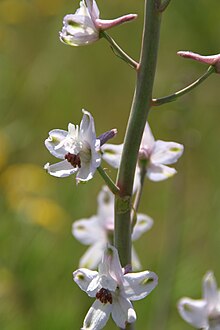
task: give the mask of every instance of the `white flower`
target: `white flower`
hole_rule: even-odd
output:
[[[114,224],[114,196],[109,190],[106,186],[104,186],[98,196],[98,207],[97,214],[87,219],[82,219],[74,222],[72,228],[72,232],[75,238],[79,240],[83,244],[91,246],[89,248],[80,260],[80,267],[85,267],[91,269],[96,269],[102,258],[103,252],[105,250],[107,243],[111,243],[113,238]],[[132,238],[133,241],[137,240],[142,234],[151,228],[153,224],[153,220],[149,216],[142,214],[137,214],[137,221],[133,229]],[[134,270],[140,269],[141,265],[134,248],[132,248],[132,265]]]
[[[146,124],[142,139],[139,152],[139,160],[147,160],[146,167],[146,175],[150,180],[155,181],[161,181],[166,179],[172,176],[176,173],[176,169],[166,166],[175,163],[183,153],[183,145],[173,142],[167,142],[159,140],[155,141],[148,123]],[[103,152],[102,158],[108,163],[115,168],[119,168],[123,146],[123,144],[120,145],[106,144],[101,147],[102,154]],[[138,186],[139,182],[138,182],[140,174],[140,170],[139,166],[137,166],[134,186]]]
[[[184,320],[193,326],[198,329],[204,328],[205,329],[216,330],[220,330],[220,293],[217,288],[217,284],[214,276],[212,272],[208,272],[204,277],[203,282],[203,299],[198,300],[194,300],[189,298],[182,298],[178,303],[178,309],[181,316]]]
[[[81,121],[80,126],[69,123],[67,131],[59,129],[55,129],[49,132],[49,137],[45,141],[45,145],[52,155],[63,160],[55,164],[51,165],[48,162],[44,167],[48,172],[50,174],[57,177],[65,177],[77,172],[76,178],[77,182],[82,181],[87,181],[93,178],[94,173],[101,163],[101,159],[99,151],[100,145],[100,140],[96,138],[94,120],[92,116],[89,112],[83,110],[83,117]]]
[[[136,314],[131,303],[133,301],[142,299],[148,295],[156,286],[158,281],[158,277],[154,272],[146,271],[135,273],[125,273],[121,266],[117,250],[113,246],[108,246],[105,251],[102,261],[99,266],[99,271],[94,271],[83,268],[76,270],[73,274],[73,278],[80,288],[90,296],[96,298],[95,301],[89,310],[84,320],[83,329],[97,330],[102,329],[106,324],[111,314],[114,321],[119,328],[125,329],[127,323],[133,323],[136,319]]]
[[[99,17],[99,10],[95,0],[84,0],[80,2],[80,8],[73,14],[66,15],[64,18],[62,31],[60,33],[60,40],[65,43],[72,46],[77,46],[86,45],[94,42],[100,38],[100,31],[105,30],[128,21],[135,19],[138,15],[131,14],[123,16],[113,20],[101,20]]]

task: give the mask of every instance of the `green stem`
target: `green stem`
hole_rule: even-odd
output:
[[[120,57],[120,58],[126,62],[133,68],[134,68],[136,71],[138,67],[138,63],[135,61],[122,50],[119,45],[115,42],[113,38],[108,35],[105,31],[102,31],[101,33],[104,38],[108,41],[116,55]]]
[[[172,0],[164,0],[160,5],[158,10],[161,12],[165,11],[165,10],[168,6],[171,1]]]
[[[145,19],[143,31],[142,47],[140,60],[140,64],[137,71],[137,79],[135,92],[133,100],[132,107],[128,124],[125,137],[121,163],[119,170],[117,182],[120,192],[115,199],[115,229],[114,244],[118,250],[122,266],[124,266],[131,263],[131,216],[132,204],[131,202],[135,170],[137,162],[139,148],[147,118],[150,108],[152,100],[152,92],[155,73],[158,49],[161,15],[161,14],[157,9],[156,4],[157,0],[145,0]]]
[[[115,194],[115,195],[119,193],[119,189],[114,183],[112,180],[101,166],[100,165],[97,169],[99,173],[104,180],[106,184],[113,194]]]
[[[193,89],[199,85],[204,81],[213,73],[215,73],[215,68],[212,66],[210,66],[206,72],[200,77],[195,81],[189,85],[182,89],[172,94],[161,98],[153,99],[152,102],[152,106],[157,106],[170,102],[175,101],[176,99],[189,92]]]

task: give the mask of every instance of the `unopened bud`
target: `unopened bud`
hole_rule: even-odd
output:
[[[117,133],[117,129],[111,129],[111,130],[106,132],[102,134],[98,137],[96,138],[100,140],[100,146],[101,146],[106,143],[109,139],[113,138]]]

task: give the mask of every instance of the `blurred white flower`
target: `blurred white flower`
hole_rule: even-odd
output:
[[[96,269],[101,260],[104,251],[107,243],[112,243],[113,238],[114,226],[114,196],[109,190],[106,186],[104,186],[98,196],[98,207],[97,214],[87,219],[78,220],[73,223],[72,230],[73,236],[83,244],[86,245],[90,245],[89,249],[85,253],[80,260],[80,267],[85,267],[91,269]],[[137,240],[143,233],[147,231],[151,228],[153,224],[153,220],[148,216],[144,214],[137,214],[137,220],[135,225],[133,229],[132,237],[132,241]],[[141,265],[138,257],[133,247],[132,250],[132,266],[134,270],[140,269]]]
[[[103,258],[99,266],[99,271],[94,271],[83,268],[76,270],[73,274],[73,278],[80,288],[90,296],[96,298],[95,301],[89,310],[84,320],[82,330],[91,329],[96,330],[103,329],[111,315],[118,328],[125,329],[127,323],[132,323],[136,321],[136,315],[131,302],[145,298],[156,286],[158,282],[158,277],[154,272],[146,271],[135,273],[125,273],[121,266],[117,250],[112,246],[108,246],[105,251]]]
[[[101,158],[99,150],[100,148],[100,140],[96,138],[94,120],[92,116],[89,112],[83,110],[83,117],[81,121],[80,126],[69,123],[67,131],[59,129],[55,129],[49,132],[49,137],[45,141],[45,145],[52,155],[63,160],[55,164],[51,165],[48,162],[44,167],[48,172],[50,174],[57,177],[65,177],[77,172],[76,179],[77,182],[82,181],[87,181],[93,178],[94,173],[101,162]]]
[[[60,33],[60,40],[65,43],[72,46],[77,46],[86,45],[94,42],[101,38],[100,33],[102,31],[131,20],[135,19],[138,15],[132,14],[127,15],[111,20],[101,20],[99,17],[100,13],[95,0],[84,0],[80,2],[80,8],[73,14],[66,15],[64,18],[62,31]]]
[[[146,175],[150,180],[155,181],[161,181],[166,179],[172,176],[176,173],[176,169],[166,166],[176,162],[182,154],[184,148],[181,144],[173,142],[167,142],[159,140],[155,140],[151,131],[150,127],[148,123],[146,124],[142,139],[139,152],[139,161],[146,160]],[[123,144],[119,145],[110,144],[106,144],[101,147],[102,157],[105,161],[115,168],[118,168],[120,164],[123,146]],[[139,163],[136,170],[134,187],[137,188],[139,184],[140,178],[140,168]]]
[[[220,330],[220,293],[217,288],[217,284],[214,276],[212,272],[208,272],[204,277],[203,282],[203,299],[197,300],[192,299],[188,298],[182,298],[178,303],[178,309],[181,316],[184,320],[193,326],[198,329]]]

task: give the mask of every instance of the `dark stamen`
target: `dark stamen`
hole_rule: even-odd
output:
[[[65,159],[69,162],[71,163],[71,164],[74,168],[78,167],[81,168],[81,162],[79,154],[75,155],[75,154],[68,153],[65,155]]]
[[[105,304],[109,302],[111,305],[112,303],[112,296],[111,292],[107,289],[101,288],[96,294],[96,298],[100,300],[103,304]]]

